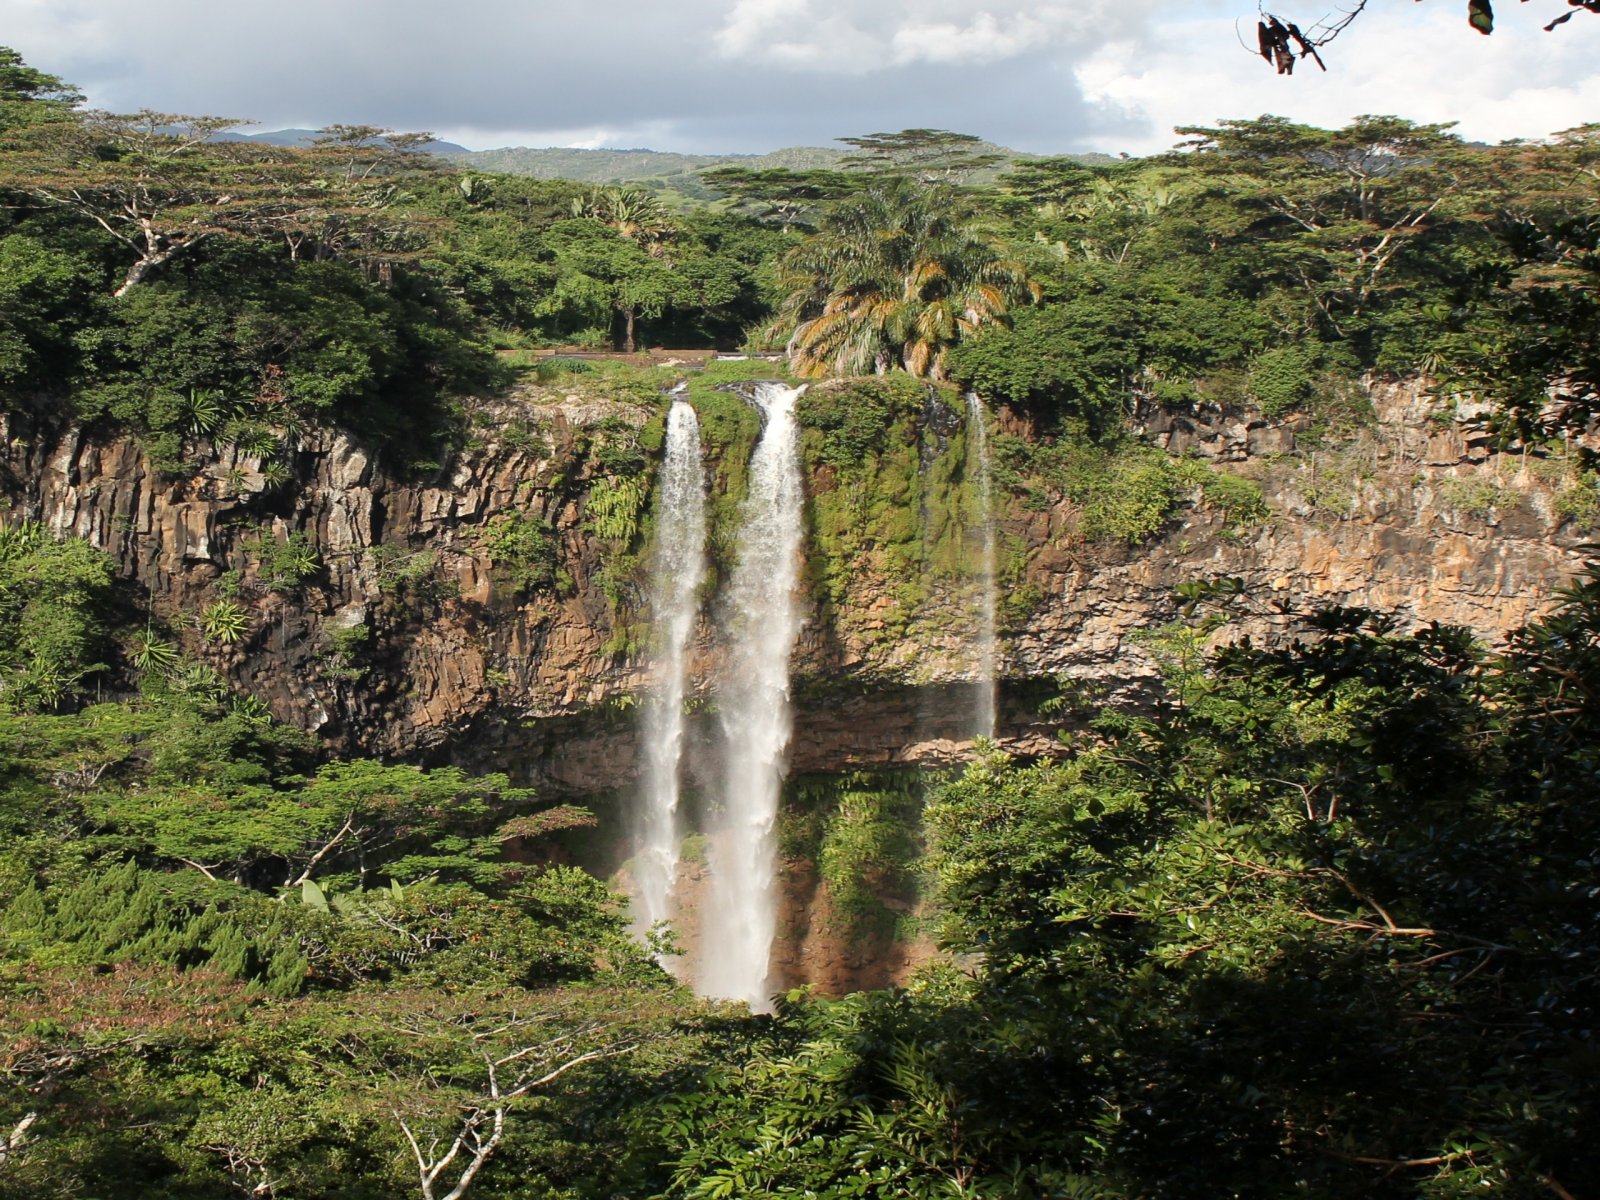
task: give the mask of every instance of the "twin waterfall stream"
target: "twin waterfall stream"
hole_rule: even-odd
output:
[[[670,902],[677,871],[683,829],[679,811],[680,771],[685,730],[684,700],[689,680],[688,655],[698,615],[698,590],[706,569],[706,503],[697,412],[689,403],[677,398],[669,412],[660,482],[657,534],[651,561],[651,621],[659,640],[656,672],[642,712],[642,802],[635,810],[632,908],[636,933],[642,935],[671,916]]]
[[[699,924],[699,957],[687,971],[700,995],[744,1001],[756,1012],[771,1010],[770,957],[778,916],[776,823],[791,729],[789,663],[802,623],[798,590],[803,524],[802,464],[795,406],[804,389],[767,381],[753,384],[751,398],[762,414],[762,429],[750,461],[736,563],[717,623],[726,631],[723,665],[714,686],[720,737],[721,783],[706,816],[709,895]],[[660,477],[649,595],[655,661],[650,690],[642,708],[640,797],[633,815],[632,904],[635,931],[642,937],[659,922],[674,919],[681,842],[686,830],[680,804],[686,735],[685,700],[691,693],[690,662],[707,564],[706,486],[696,410],[680,397],[670,405]],[[977,577],[974,734],[992,738],[995,730],[995,540],[985,415],[977,396],[968,396],[968,466],[976,495]]]

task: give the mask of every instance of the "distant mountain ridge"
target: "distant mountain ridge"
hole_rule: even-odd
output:
[[[609,149],[510,147],[447,155],[479,170],[546,178],[560,178],[585,182],[630,182],[651,179],[677,179],[721,166],[735,165],[759,169],[782,167],[793,169],[833,167],[848,153],[844,150],[821,147],[794,147],[763,154],[701,155],[643,149]]]
[[[425,149],[468,170],[590,183],[630,183],[706,201],[719,195],[701,178],[705,172],[722,166],[798,170],[834,168],[855,151],[843,147],[796,146],[759,154],[703,155],[638,148],[507,147],[476,151],[448,142],[434,142]],[[236,131],[219,135],[222,139],[255,141],[276,145],[307,145],[319,135],[318,130],[288,129],[251,134]],[[978,174],[985,182],[1004,171],[1013,161],[1042,157],[983,142],[974,149],[1002,156],[1002,164]],[[1089,165],[1117,162],[1111,155],[1090,153],[1060,155]]]
[[[243,141],[282,146],[305,146],[313,144],[322,134],[322,130],[293,128],[255,133],[250,133],[240,130],[225,131],[213,136],[213,141]],[[450,157],[473,153],[464,147],[451,142],[437,141],[427,147],[428,152]]]

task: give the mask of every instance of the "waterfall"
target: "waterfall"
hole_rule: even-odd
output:
[[[642,936],[657,922],[668,918],[677,868],[681,833],[678,814],[680,765],[684,735],[683,704],[687,681],[688,652],[697,616],[696,593],[705,572],[706,515],[697,412],[691,405],[679,398],[669,411],[656,519],[656,534],[650,564],[650,615],[659,655],[642,715],[641,803],[636,811],[633,908],[635,932]]]
[[[997,695],[996,674],[996,540],[990,459],[988,447],[985,409],[976,393],[968,393],[967,451],[977,494],[977,520],[979,536],[978,583],[975,640],[977,664],[976,696],[974,716],[976,736],[993,739],[996,732]]]
[[[789,658],[801,624],[795,596],[801,539],[802,493],[798,432],[793,409],[802,390],[764,381],[755,386],[754,398],[763,415],[763,429],[750,461],[748,492],[742,512],[741,544],[728,595],[731,634],[726,672],[717,696],[724,747],[722,809],[708,846],[712,886],[703,925],[697,989],[706,996],[746,1000],[755,1011],[768,1011],[769,956],[776,927],[775,822],[792,722],[789,701]]]

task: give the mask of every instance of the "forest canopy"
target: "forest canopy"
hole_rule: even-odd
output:
[[[1362,380],[1406,376],[1447,403],[1479,399],[1501,444],[1556,465],[1599,512],[1590,441],[1600,402],[1600,124],[1500,147],[1468,145],[1448,126],[1373,114],[1327,130],[1268,115],[1184,128],[1172,154],[1113,163],[1049,156],[1000,167],[976,136],[923,128],[858,136],[839,170],[711,171],[712,202],[680,203],[651,189],[467,172],[426,154],[427,135],[332,125],[306,148],[219,140],[220,117],[85,111],[74,88],[0,48],[0,405],[14,429],[135,438],[154,486],[234,491],[250,570],[219,570],[199,607],[162,609],[95,546],[9,511],[0,516],[0,1196],[296,1197],[1007,1197],[1577,1197],[1600,1190],[1591,1123],[1600,1106],[1599,991],[1600,564],[1589,564],[1549,611],[1490,646],[1459,627],[1404,628],[1382,611],[1269,602],[1235,579],[1184,581],[1142,642],[1162,671],[1141,703],[1099,704],[1058,680],[1029,719],[1056,753],[1016,760],[991,748],[916,785],[827,781],[875,812],[858,839],[909,840],[899,822],[926,821],[925,882],[943,958],[901,987],[830,998],[794,991],[768,1016],[694,999],[669,973],[671,930],[636,938],[622,899],[569,851],[601,817],[488,770],[364,757],[277,720],[237,663],[328,566],[311,528],[272,529],[313,436],[338,429],[392,472],[438,478],[486,424],[521,452],[545,437],[490,406],[516,382],[585,388],[586,351],[647,363],[649,347],[771,355],[738,371],[846,380],[811,392],[798,412],[826,487],[808,497],[815,538],[842,540],[862,521],[886,556],[919,536],[907,490],[886,501],[863,481],[894,450],[914,483],[924,443],[956,435],[938,398],[968,387],[1007,417],[995,436],[995,491],[1029,520],[1064,497],[1099,550],[1131,559],[1187,490],[1216,509],[1219,539],[1264,510],[1259,488],[1138,441],[1134,413],[1260,413],[1328,438],[1359,415]],[[628,602],[649,529],[648,485],[661,440],[660,375],[621,369],[588,382],[647,417],[570,432],[551,495],[583,514],[599,608]],[[574,601],[552,522],[530,509],[485,523],[483,622]],[[428,548],[371,547],[372,622],[402,612],[408,637],[452,594]],[[367,611],[330,636],[321,666],[354,690],[373,663]],[[748,448],[756,416],[707,382],[706,446]],[[1269,606],[1281,640],[1261,647],[1228,631]],[[253,493],[219,466],[249,459]],[[738,502],[725,471],[713,504]]]

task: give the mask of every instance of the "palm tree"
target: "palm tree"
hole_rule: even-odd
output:
[[[868,188],[830,212],[818,233],[787,254],[781,280],[788,293],[780,308],[779,324],[794,329],[787,345],[792,371],[803,377],[887,372],[897,365],[913,375],[942,380],[947,348],[986,324],[1004,322],[1011,306],[1036,300],[1039,292],[1020,264],[1007,260],[964,214],[955,192],[946,186],[925,187],[907,178],[890,178]]]
[[[597,220],[615,230],[624,237],[641,245],[654,256],[660,256],[666,241],[677,231],[672,216],[658,198],[641,189],[618,186],[592,188],[588,199],[574,198],[572,202],[572,216]]]

